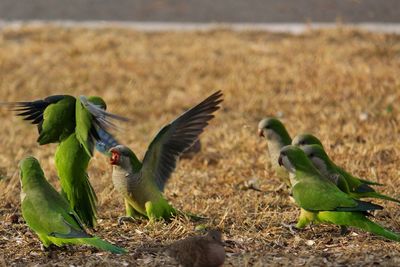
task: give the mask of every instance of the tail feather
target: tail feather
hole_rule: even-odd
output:
[[[95,227],[97,215],[96,208],[97,199],[94,190],[89,181],[86,171],[91,157],[84,151],[74,134],[70,136],[59,145],[56,152],[55,162],[63,194],[67,199],[71,206],[85,225],[91,228]]]
[[[112,135],[101,128],[97,129],[98,138],[100,139],[96,141],[96,149],[103,154],[107,155],[109,149],[115,146],[119,145],[119,143]]]
[[[178,215],[180,215],[186,217],[191,220],[196,222],[198,221],[207,220],[210,218],[201,216],[188,212],[184,212],[179,210],[177,211]]]
[[[375,182],[363,179],[361,179],[359,178],[358,180],[365,184],[370,185],[380,186],[384,186],[385,185],[377,182]]]
[[[358,228],[365,231],[384,237],[391,240],[400,242],[400,235],[384,228],[378,224],[373,222],[367,218],[365,216],[362,212],[335,212],[325,211],[323,212],[319,212],[317,216],[318,221],[321,222],[329,223],[344,226],[348,226]]]
[[[99,249],[104,250],[117,254],[122,254],[127,253],[127,250],[123,248],[118,247],[108,242],[97,237],[94,237],[90,238],[81,238],[80,240],[82,244],[87,244],[95,247]]]
[[[400,203],[400,200],[390,197],[386,195],[375,192],[367,192],[365,193],[361,193],[357,194],[358,198],[374,198],[386,200],[391,201],[398,203]]]
[[[96,225],[97,215],[96,208],[97,198],[93,188],[89,181],[88,177],[85,173],[85,177],[82,181],[81,185],[76,189],[75,196],[77,200],[75,204],[74,209],[80,218],[88,227],[92,228]]]

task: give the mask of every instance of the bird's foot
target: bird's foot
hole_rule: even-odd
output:
[[[135,222],[135,219],[133,217],[129,216],[122,216],[118,218],[118,224],[119,226],[123,224],[123,222],[133,222],[131,223]]]
[[[299,229],[296,226],[296,224],[291,224],[281,223],[282,226],[288,229],[289,229],[290,233],[293,235],[295,235],[297,230]]]
[[[349,229],[345,226],[340,226],[340,234],[341,236],[345,236],[350,232]]]

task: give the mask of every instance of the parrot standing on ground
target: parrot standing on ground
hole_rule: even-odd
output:
[[[355,178],[349,174],[345,176],[346,172],[342,170],[342,172],[338,171],[340,168],[335,165],[330,159],[322,147],[318,145],[306,145],[301,147],[301,148],[312,162],[317,169],[327,178],[337,185],[339,189],[357,199],[364,198],[374,198],[387,200],[395,202],[400,203],[400,201],[396,199],[377,192],[370,186],[366,184]]]
[[[29,102],[23,102],[7,103],[13,110],[18,112],[17,115],[22,116],[33,124],[37,124],[39,135],[37,142],[41,145],[52,143],[59,143],[55,155],[55,164],[60,181],[63,194],[85,225],[89,227],[94,227],[96,223],[96,195],[88,179],[87,170],[89,162],[93,154],[93,150],[97,141],[101,141],[99,133],[107,133],[107,129],[116,128],[111,119],[126,121],[128,119],[106,112],[106,105],[104,100],[97,96],[87,97],[81,96],[77,98],[67,95],[54,95],[41,100]]]
[[[20,162],[21,201],[22,214],[28,226],[36,233],[46,249],[52,245],[61,246],[65,244],[74,244],[89,245],[104,250],[119,254],[126,253],[125,249],[117,247],[95,236],[92,236],[86,233],[79,218],[66,200],[50,185],[46,179],[38,161],[33,157],[28,157]]]
[[[291,187],[288,173],[285,168],[281,167],[278,163],[278,159],[280,154],[280,150],[285,146],[291,144],[292,140],[285,127],[278,119],[274,118],[264,118],[259,122],[258,127],[258,133],[260,137],[264,137],[267,141],[268,146],[268,150],[271,164],[278,178],[289,188]]]
[[[355,227],[395,241],[400,241],[400,235],[386,229],[368,219],[368,211],[379,210],[384,209],[381,206],[371,203],[352,198],[351,196],[341,191],[336,185],[326,178],[318,171],[300,148],[292,145],[282,148],[279,159],[279,164],[287,169],[290,174],[293,196],[296,202],[301,208],[301,212],[299,220],[296,226],[298,228],[303,228],[307,225],[313,222],[320,223],[328,223],[343,226]]]
[[[187,111],[170,123],[164,126],[158,133],[150,144],[144,157],[142,163],[128,147],[119,145],[110,149],[111,154],[110,163],[113,167],[112,178],[114,186],[124,197],[126,210],[126,217],[120,217],[119,223],[123,219],[144,217],[153,220],[162,218],[166,220],[178,213],[167,201],[162,194],[166,183],[174,170],[179,156],[189,147],[195,142],[213,117],[212,113],[219,109],[219,105],[222,101],[222,93],[219,90],[200,103]]]
[[[396,199],[379,193],[370,186],[373,185],[383,185],[375,182],[355,177],[338,166],[331,160],[324,149],[322,144],[318,138],[310,134],[302,134],[294,137],[292,144],[298,146],[304,150],[306,154],[314,164],[317,169],[326,177],[335,183],[342,191],[350,194],[356,198],[377,198],[400,203],[400,201]],[[308,147],[305,150],[304,147]]]
[[[295,137],[292,142],[292,145],[299,146],[310,145],[314,144],[319,145],[324,149],[324,148],[320,140],[315,136],[311,134],[300,134]],[[356,177],[354,177],[337,166],[336,167],[337,171],[343,175],[350,184],[355,183],[355,186],[360,185],[360,181],[362,184],[373,185],[381,186],[384,185],[376,182],[363,179]],[[359,181],[354,181],[357,180]]]

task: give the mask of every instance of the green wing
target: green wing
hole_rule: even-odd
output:
[[[98,132],[100,129],[109,135],[110,135],[107,131],[110,129],[117,128],[115,124],[111,120],[129,121],[125,118],[114,114],[109,113],[104,110],[105,106],[103,105],[100,106],[90,102],[90,97],[89,99],[84,96],[80,96],[76,101],[76,128],[75,130],[77,138],[84,148],[87,154],[91,156],[93,155],[93,149],[96,141],[101,141],[101,138]],[[95,100],[99,99],[97,96]]]
[[[12,110],[19,112],[16,116],[23,116],[24,120],[31,121],[32,124],[37,124],[39,135],[37,142],[41,145],[60,142],[64,138],[73,132],[75,128],[75,98],[67,95],[53,95],[42,100],[38,100],[30,102],[17,102],[7,104],[14,109]]]
[[[215,116],[211,114],[220,108],[218,104],[222,102],[222,95],[221,91],[217,91],[203,101],[180,116],[172,122],[161,129],[151,143],[144,157],[142,170],[146,177],[152,177],[160,190],[163,191],[166,183],[176,166],[177,160],[180,154],[192,145],[198,138],[208,124],[208,122]]]
[[[368,202],[359,201],[354,199],[342,191],[332,183],[323,177],[310,177],[304,179],[294,185],[292,189],[293,195],[296,201],[300,206],[302,208],[311,211],[365,211],[369,210],[382,209],[382,207]]]
[[[68,202],[47,182],[39,165],[34,163],[22,174],[25,175],[22,189],[25,196],[23,197],[21,206],[23,216],[30,227],[40,235],[47,235],[51,236],[62,235],[66,238],[80,237],[88,237],[81,225],[79,220],[76,215],[69,206]],[[38,167],[38,171],[34,169]]]

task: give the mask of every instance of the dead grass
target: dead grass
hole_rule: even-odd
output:
[[[194,159],[181,161],[166,189],[166,196],[177,208],[210,217],[207,226],[220,227],[229,243],[227,265],[240,266],[257,265],[400,265],[400,245],[359,231],[344,237],[340,236],[335,226],[317,226],[300,232],[294,236],[280,224],[295,222],[299,209],[289,203],[286,191],[275,191],[280,184],[273,176],[266,153],[266,144],[257,137],[257,122],[264,116],[281,115],[291,134],[307,131],[320,136],[335,161],[355,174],[385,183],[381,191],[394,196],[400,196],[400,137],[399,121],[400,79],[400,36],[366,33],[343,28],[327,31],[315,31],[296,36],[258,32],[237,33],[224,30],[178,33],[144,33],[121,29],[94,29],[29,28],[0,31],[0,100],[5,101],[30,100],[58,93],[78,95],[102,95],[107,102],[110,111],[131,117],[135,122],[116,135],[141,156],[152,137],[161,126],[217,89],[223,90],[225,97],[222,109],[202,136],[203,150]],[[39,158],[48,178],[57,186],[56,173],[53,164],[54,145],[39,147],[35,142],[37,136],[36,129],[4,110],[0,110],[1,125],[0,188],[0,265],[54,264],[58,266],[79,265],[91,266],[126,265],[167,265],[167,258],[144,255],[136,259],[131,255],[117,256],[83,247],[61,251],[49,256],[40,250],[38,240],[14,214],[20,216],[17,165],[20,159],[30,154]],[[142,222],[117,227],[116,218],[124,212],[121,197],[114,191],[110,178],[111,170],[103,156],[97,154],[90,165],[90,178],[99,197],[100,224],[96,234],[132,251],[143,244],[165,243],[194,233],[195,223],[178,218],[169,224],[161,222],[152,225]],[[400,210],[396,204],[377,201],[385,206],[385,210],[376,214],[375,220],[400,233]],[[240,189],[240,184],[252,178],[257,178],[264,192]]]

